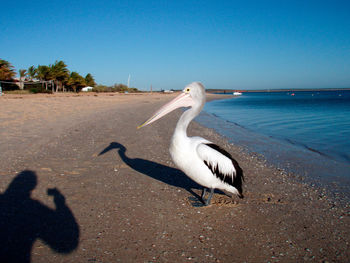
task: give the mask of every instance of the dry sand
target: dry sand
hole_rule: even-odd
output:
[[[350,262],[349,238],[350,210],[329,199],[327,195],[268,165],[260,158],[245,153],[243,149],[230,144],[216,133],[195,123],[190,124],[189,134],[202,136],[226,148],[240,163],[245,173],[244,200],[232,200],[218,191],[210,207],[196,207],[201,188],[174,167],[168,152],[169,141],[181,110],[176,111],[153,124],[139,130],[135,128],[146,119],[160,106],[171,99],[175,94],[92,94],[78,96],[70,94],[48,95],[7,95],[0,97],[0,229],[1,233],[0,250],[0,261],[9,260],[23,262],[297,262],[305,261],[320,262]],[[211,94],[211,99],[221,98]]]

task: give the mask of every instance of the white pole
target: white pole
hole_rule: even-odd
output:
[[[129,89],[130,83],[130,79],[131,75],[129,74],[128,81],[128,85],[127,85]]]
[[[0,96],[2,96],[2,91],[1,82],[0,85]]]

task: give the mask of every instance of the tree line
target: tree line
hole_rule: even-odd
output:
[[[53,64],[45,65],[32,66],[27,69],[19,69],[19,80],[14,79],[17,75],[15,70],[11,63],[0,58],[0,79],[3,90],[9,90],[18,88],[19,89],[39,89],[40,87],[45,90],[51,90],[52,92],[65,91],[72,91],[76,92],[80,91],[83,87],[88,86],[95,87],[96,84],[93,76],[89,73],[84,77],[77,72],[73,71],[71,72],[63,61],[57,61]]]

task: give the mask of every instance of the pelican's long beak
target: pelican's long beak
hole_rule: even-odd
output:
[[[159,119],[174,110],[181,107],[188,107],[192,106],[194,102],[189,93],[182,92],[182,93],[165,105],[163,106],[156,112],[146,121],[142,124],[137,127],[138,129],[151,123]]]

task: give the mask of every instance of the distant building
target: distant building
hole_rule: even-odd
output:
[[[81,92],[82,91],[85,92],[92,91],[93,87],[89,86],[82,88]]]

